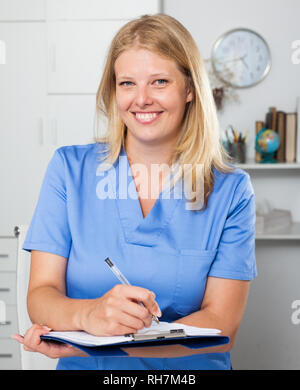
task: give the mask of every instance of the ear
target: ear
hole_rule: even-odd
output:
[[[187,92],[186,103],[187,103],[193,100],[194,96],[194,95],[192,90],[188,90]]]
[[[193,90],[192,83],[190,79],[189,78],[187,82],[186,95],[186,103],[187,103],[193,100],[194,99],[194,95]]]

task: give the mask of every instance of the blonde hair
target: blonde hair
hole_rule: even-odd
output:
[[[95,142],[104,142],[108,146],[105,160],[111,164],[116,161],[124,144],[127,127],[121,118],[117,109],[115,95],[116,85],[114,69],[115,61],[122,52],[133,47],[145,48],[149,50],[174,61],[186,79],[186,88],[191,88],[193,92],[193,100],[187,103],[180,132],[177,139],[171,160],[172,163],[176,162],[183,166],[188,163],[192,168],[192,182],[194,191],[196,187],[196,164],[202,164],[202,173],[204,180],[204,210],[207,206],[209,196],[213,189],[214,181],[213,167],[224,173],[234,170],[227,163],[231,160],[221,145],[219,124],[214,100],[205,66],[197,46],[189,31],[176,19],[166,14],[159,13],[152,15],[144,15],[129,22],[120,29],[112,41],[107,56],[101,81],[96,96],[96,119],[103,115],[107,118],[107,134],[101,137],[95,135]],[[100,128],[97,124],[96,131]]]

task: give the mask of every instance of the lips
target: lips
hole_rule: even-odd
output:
[[[158,112],[157,111],[155,112],[132,112],[132,113],[137,121],[142,124],[150,124],[154,122],[162,113],[162,111]]]

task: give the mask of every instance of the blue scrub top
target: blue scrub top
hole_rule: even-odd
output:
[[[27,251],[36,250],[48,252],[67,258],[66,284],[67,296],[71,298],[92,299],[100,297],[119,282],[104,262],[106,257],[110,257],[133,285],[140,286],[155,292],[157,301],[163,313],[161,320],[171,322],[201,309],[208,276],[251,281],[257,274],[255,256],[255,205],[253,189],[248,174],[239,168],[232,173],[221,173],[214,169],[215,182],[206,211],[194,211],[186,210],[185,200],[174,196],[169,199],[162,199],[162,193],[145,219],[142,213],[125,150],[123,148],[113,168],[105,172],[100,170],[99,157],[104,156],[103,143],[94,144],[66,146],[57,149],[48,165],[36,207],[23,247]],[[87,357],[60,358],[57,369],[137,370],[142,369],[231,369],[230,352],[202,354],[179,358]],[[131,196],[124,196],[124,184],[120,179],[128,180]]]

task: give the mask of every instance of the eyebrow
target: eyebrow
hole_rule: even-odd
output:
[[[167,74],[163,73],[154,73],[156,74],[151,74],[150,77],[158,77],[156,76],[165,77],[171,77]],[[124,75],[122,74],[118,76],[117,79],[125,78],[128,79],[134,79],[134,78],[125,74]]]

